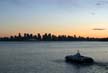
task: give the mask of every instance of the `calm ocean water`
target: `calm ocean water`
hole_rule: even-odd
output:
[[[108,73],[108,42],[0,42],[0,73]],[[97,64],[95,64],[88,66],[75,65],[67,63],[64,60],[64,58],[66,55],[75,54],[77,50],[80,50],[81,54],[87,56],[93,57],[96,63]]]

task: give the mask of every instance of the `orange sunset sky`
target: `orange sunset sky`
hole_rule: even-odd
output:
[[[108,37],[108,1],[106,0],[0,0],[0,37],[8,36],[13,35],[17,35],[19,32],[23,34],[24,33],[31,33],[35,34],[39,33],[43,34],[44,33],[50,33],[58,35],[60,34],[67,35],[74,35],[88,37],[86,36],[93,37]]]

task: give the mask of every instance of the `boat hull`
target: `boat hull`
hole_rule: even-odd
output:
[[[66,62],[76,63],[83,64],[93,64],[94,62],[94,60],[92,58],[83,56],[77,57],[75,57],[71,55],[65,57]]]

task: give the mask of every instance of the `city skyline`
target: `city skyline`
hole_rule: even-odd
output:
[[[33,41],[31,42],[35,41],[33,42],[44,41],[108,41],[108,37],[104,38],[99,38],[89,37],[85,37],[74,35],[73,36],[67,35],[55,35],[51,33],[46,33],[42,34],[38,33],[37,34],[25,33],[22,35],[21,33],[17,33],[19,34],[12,36],[14,35],[12,35],[8,37],[0,37],[0,41],[12,41],[10,42],[15,41],[23,41],[21,42],[26,41],[24,42],[29,41]],[[101,30],[103,29],[98,29]],[[96,30],[97,30],[97,29],[96,28]]]
[[[21,34],[26,33],[34,33],[32,34],[39,33],[41,34],[46,33],[52,33],[56,35],[74,35],[86,37],[104,37],[108,37],[108,33],[107,35],[108,29],[108,20],[107,22],[108,16],[108,1],[106,0],[68,0],[0,0],[0,37],[15,35],[20,32]]]

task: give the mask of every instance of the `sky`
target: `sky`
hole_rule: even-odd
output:
[[[61,34],[72,35],[76,34],[77,36],[81,36],[88,37],[86,36],[93,37],[108,37],[108,0],[0,0],[0,35],[1,37],[6,36],[15,35],[20,32],[21,33],[32,33],[34,34],[39,33],[43,34],[44,33],[50,33],[58,35]]]

